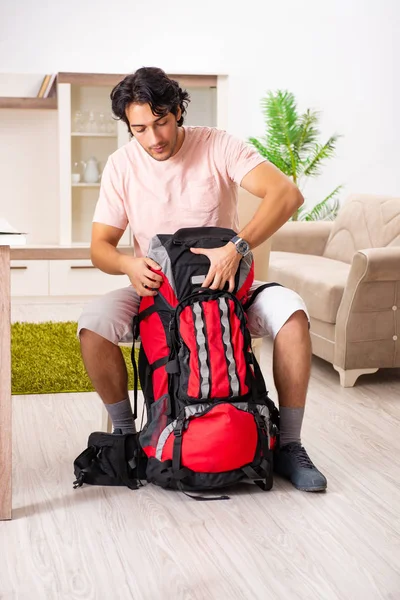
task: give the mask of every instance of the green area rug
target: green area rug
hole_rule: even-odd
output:
[[[86,373],[81,356],[79,340],[76,336],[77,322],[47,322],[38,324],[17,322],[12,325],[12,395],[72,392],[84,392],[93,391],[93,387]],[[131,347],[121,347],[127,365],[129,377],[129,389],[133,389],[133,370],[130,357]]]

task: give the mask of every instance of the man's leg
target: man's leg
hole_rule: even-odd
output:
[[[274,381],[278,392],[280,407],[304,408],[311,369],[311,342],[309,332],[309,322],[304,310],[297,310],[288,319],[278,332],[274,341],[273,366]]]
[[[314,466],[301,444],[301,431],[311,366],[311,345],[307,310],[301,298],[294,291],[278,286],[273,286],[260,293],[248,312],[250,332],[258,336],[272,335],[274,342],[273,369],[275,384],[278,392],[280,413],[280,449],[275,458],[275,470],[280,474],[290,479],[297,488],[307,491],[320,491],[326,489],[326,479]]]
[[[294,442],[301,443],[301,428],[303,419],[311,367],[311,344],[308,319],[303,309],[292,314],[278,332],[274,341],[273,362],[273,368],[274,380],[279,398],[280,418],[282,424],[280,438],[281,446]]]
[[[132,287],[114,291],[91,302],[84,310],[79,320],[78,327],[78,332],[80,339],[82,356],[87,373],[95,389],[103,401],[113,423],[114,430],[119,430],[123,433],[133,433],[135,429],[128,392],[128,378],[126,366],[121,350],[117,344],[121,341],[132,341],[132,318],[137,313],[140,299]]]

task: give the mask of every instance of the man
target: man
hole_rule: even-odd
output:
[[[210,262],[209,271],[203,286],[221,290],[227,281],[232,292],[235,273],[243,254],[262,243],[281,227],[304,201],[300,192],[289,179],[248,145],[220,130],[204,127],[182,127],[189,96],[159,68],[141,68],[118,84],[111,93],[113,114],[125,122],[133,139],[110,156],[103,173],[100,194],[93,220],[91,254],[93,264],[106,273],[129,276],[132,286],[110,293],[90,303],[81,316],[78,327],[84,364],[92,383],[102,399],[116,429],[126,433],[135,431],[127,385],[127,371],[118,341],[132,339],[132,317],[137,314],[140,297],[157,293],[162,278],[148,267],[159,270],[160,266],[146,256],[149,240],[158,233],[174,233],[179,227],[220,226],[238,231],[237,185],[263,199],[254,217],[234,239],[219,249],[191,249],[207,256]],[[301,444],[300,434],[310,373],[311,351],[307,310],[301,298],[292,290],[274,286],[260,293],[248,313],[250,332],[257,336],[271,335],[274,340],[274,378],[279,397],[281,432],[281,445],[274,462],[276,472],[291,480],[295,487],[307,491],[326,490],[327,480],[315,467]],[[122,254],[115,248],[129,223],[134,235],[135,257]]]

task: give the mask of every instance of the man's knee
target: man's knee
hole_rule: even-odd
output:
[[[100,328],[100,324],[102,320],[103,316],[102,314],[92,308],[92,303],[91,303],[85,307],[78,320],[77,332],[78,338],[85,337],[90,337],[92,333],[97,333]]]
[[[94,331],[91,330],[84,327],[80,328],[78,328],[78,336],[81,342],[85,343],[88,342],[94,341],[98,338],[100,338],[99,334],[98,334]]]
[[[78,320],[77,334],[80,339],[90,340],[90,342],[95,342],[97,336],[105,339],[117,345],[124,334],[119,330],[121,329],[111,316],[101,311],[94,310],[95,306],[90,303],[84,310]]]
[[[299,309],[292,313],[281,327],[276,337],[282,338],[289,339],[294,342],[301,339],[310,338],[310,334],[309,331],[310,327],[308,315],[306,313],[303,309]]]
[[[261,337],[268,335],[275,339],[284,326],[290,321],[297,323],[305,322],[307,328],[308,318],[308,314],[306,306],[302,298],[294,291],[288,288],[281,286],[271,286],[261,292],[248,312],[250,330],[252,334]]]
[[[290,327],[303,328],[309,329],[309,320],[307,315],[303,309],[298,309],[290,315],[286,322],[284,323],[283,327],[290,326]]]
[[[83,336],[87,339],[93,340],[97,337],[103,338],[116,345],[128,338],[129,334],[124,333],[115,321],[107,317],[97,317],[93,315],[86,319],[84,316],[78,321],[78,336],[81,340]]]
[[[116,345],[122,342],[132,342],[133,338],[132,327],[132,321],[134,314],[137,314],[139,302],[139,298],[131,286],[129,287],[116,290],[105,295],[94,299],[86,305],[78,321],[78,337],[84,329],[91,331]]]

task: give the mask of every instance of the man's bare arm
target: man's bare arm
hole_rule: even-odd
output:
[[[93,265],[105,272],[112,275],[122,275],[126,274],[129,278],[132,285],[140,296],[151,296],[156,294],[162,280],[162,277],[151,270],[152,269],[160,270],[160,266],[156,262],[149,258],[145,257],[136,257],[119,252],[117,248],[118,243],[124,232],[124,230],[99,223],[93,223],[92,227],[91,258]]]
[[[297,187],[278,169],[270,163],[264,162],[253,169],[242,179],[241,186],[249,192],[263,199],[252,220],[237,234],[248,242],[252,250],[265,241],[283,225],[303,202],[303,198]],[[227,281],[229,282],[229,292],[234,290],[234,278],[241,257],[232,241],[228,242],[225,247],[214,249],[208,249],[190,248],[193,253],[206,255],[210,261],[210,269],[202,286],[213,289],[222,289]]]
[[[251,221],[239,232],[239,236],[248,242],[251,248],[255,248],[275,233],[293,214],[304,203],[304,198],[295,184],[285,175],[271,163],[265,162],[252,169],[243,179],[240,185],[249,192],[258,197],[263,199]]]
[[[92,226],[91,251],[91,259],[94,266],[109,274],[116,275],[122,275],[127,273],[127,266],[132,260],[132,256],[125,255],[117,250],[117,246],[125,230],[100,223],[94,222]]]

